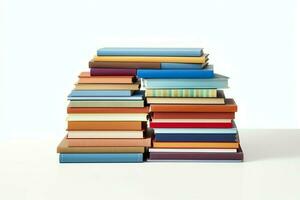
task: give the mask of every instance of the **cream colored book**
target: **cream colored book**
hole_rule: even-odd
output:
[[[69,131],[68,134],[68,138],[143,138],[144,136],[144,131]]]
[[[67,119],[69,121],[147,121],[147,113],[105,113],[101,114],[68,114]]]
[[[231,119],[152,119],[152,122],[190,122],[207,123],[230,123],[231,121]]]
[[[75,90],[139,90],[140,86],[140,82],[136,82],[138,83],[128,84],[100,84],[94,83],[96,84],[85,83],[83,84],[79,83],[75,84]]]
[[[225,99],[223,98],[169,98],[151,97],[147,97],[147,102],[151,104],[225,104]]]
[[[144,100],[139,100],[135,101],[70,101],[69,106],[70,107],[144,107]]]
[[[94,57],[94,61],[98,62],[99,61],[103,61],[108,62],[106,61],[113,62],[166,62],[185,63],[206,63],[206,62],[208,58],[208,54],[204,54],[203,56],[193,57],[174,57],[154,56],[96,56]]]

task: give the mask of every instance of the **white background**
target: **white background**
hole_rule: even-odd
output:
[[[299,6],[296,1],[252,0],[203,1],[199,0],[169,1],[156,0],[146,1],[87,0],[81,1],[52,0],[47,1],[33,0],[1,0],[0,11],[0,39],[0,71],[1,79],[0,98],[0,115],[1,137],[8,138],[19,138],[60,137],[64,135],[67,102],[66,98],[81,71],[88,70],[88,61],[95,53],[97,48],[114,46],[177,47],[204,47],[210,55],[210,62],[214,64],[217,72],[231,77],[230,84],[230,89],[226,91],[227,96],[234,97],[239,106],[237,121],[240,128],[300,128],[299,92],[300,86],[297,54],[299,54],[299,14]]]

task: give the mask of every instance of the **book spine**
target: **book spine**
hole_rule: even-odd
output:
[[[97,51],[97,55],[100,56],[202,56],[203,52],[203,48],[102,48],[98,50]]]
[[[66,153],[68,154],[61,153],[59,157],[60,164],[61,163],[130,163],[143,162],[143,154],[139,153],[86,153],[82,154],[76,153]]]
[[[136,69],[131,68],[125,69],[127,68],[121,69],[123,68],[91,68],[90,70],[91,76],[135,76],[136,74]]]
[[[213,78],[214,76],[213,70],[212,69],[198,70],[172,70],[174,69],[166,70],[162,70],[164,69],[158,70],[142,69],[138,69],[137,72],[137,76],[140,78]]]
[[[217,97],[217,90],[215,89],[147,89],[145,95],[148,97]]]

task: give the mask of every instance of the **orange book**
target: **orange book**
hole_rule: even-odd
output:
[[[136,78],[133,76],[92,76],[91,77],[90,72],[83,72],[79,75],[79,79],[78,83],[132,83],[136,81]]]
[[[67,108],[67,112],[68,114],[73,113],[148,113],[149,111],[149,107],[147,106],[145,107],[117,107],[119,108],[111,107],[69,107]]]
[[[236,112],[237,110],[237,106],[234,100],[232,99],[225,99],[225,104],[221,105],[203,105],[205,104],[200,105],[180,104],[175,105],[167,104],[152,104],[150,107],[150,112]]]
[[[151,138],[150,137],[146,138],[120,139],[100,139],[96,138],[89,139],[91,138],[77,139],[69,138],[67,139],[69,147],[76,146],[86,146],[91,147],[95,146],[108,147],[116,146],[117,147],[140,147],[138,146],[147,147],[151,147]]]
[[[221,149],[229,149],[236,148],[236,150],[239,146],[239,143],[237,142],[161,142],[153,141],[153,147],[156,148],[202,148]]]
[[[68,121],[68,129],[69,131],[84,130],[141,130],[145,129],[146,125],[146,123],[139,121]]]

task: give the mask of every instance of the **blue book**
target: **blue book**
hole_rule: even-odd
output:
[[[236,134],[171,134],[173,133],[165,134],[157,134],[156,132],[155,136],[155,140],[157,141],[164,142],[235,142],[236,140]]]
[[[154,89],[163,88],[167,89],[168,88],[218,88],[216,89],[224,88],[228,88],[228,77],[217,74],[215,74],[214,78],[210,78],[200,79],[199,78],[195,79],[148,79],[142,79],[145,88],[149,88]]]
[[[207,66],[207,63],[203,64],[186,63],[161,63],[161,69],[201,69]]]
[[[114,97],[128,97],[132,95],[133,93],[133,91],[129,90],[72,90],[72,92],[68,95],[71,97]]]
[[[59,162],[62,163],[138,163],[143,162],[143,154],[141,153],[61,153],[59,157]]]
[[[104,96],[72,96],[72,92],[68,97],[68,100],[76,101],[77,100],[81,101],[86,100],[91,101],[95,100],[96,101],[102,101],[100,100],[107,101],[117,101],[122,100],[126,101],[135,100],[143,100],[144,98],[144,91],[137,91],[131,96],[109,96],[111,97],[106,96],[102,97]]]
[[[201,48],[102,48],[97,51],[97,55],[100,56],[166,56],[191,57],[202,56],[203,54],[203,49]]]
[[[165,70],[161,69],[138,69],[137,72],[137,76],[140,78],[164,78],[168,79],[168,78],[172,79],[177,78],[212,78],[214,77],[214,73],[212,68],[207,68],[203,69],[191,69],[187,70],[175,69],[169,69]]]

